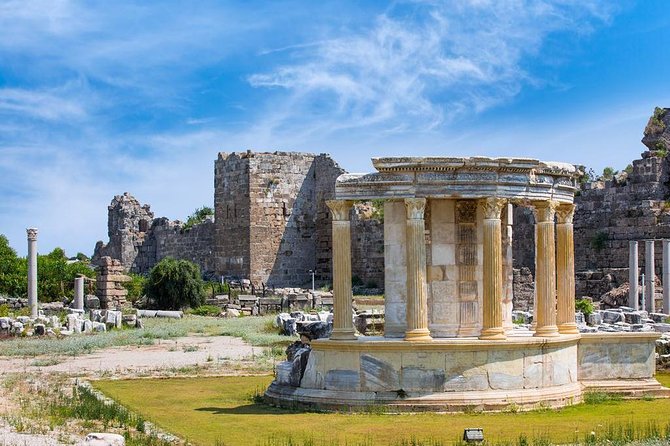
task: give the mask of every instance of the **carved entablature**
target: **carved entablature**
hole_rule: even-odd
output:
[[[338,178],[336,186],[336,195],[338,199],[359,200],[382,199],[431,198],[477,200],[492,197],[511,200],[552,200],[567,204],[573,203],[578,171],[573,165],[562,163],[550,163],[532,159],[516,158],[462,157],[387,157],[373,159],[373,164],[378,172],[369,174],[344,174]]]

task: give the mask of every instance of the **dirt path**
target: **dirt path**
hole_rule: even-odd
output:
[[[238,360],[262,354],[264,348],[250,346],[240,339],[226,336],[191,336],[167,340],[157,340],[156,344],[147,346],[136,346],[114,347],[79,356],[45,356],[34,358],[0,357],[0,375],[10,373],[20,372],[65,373],[71,376],[100,377],[111,377],[140,375],[162,370],[177,369],[199,365],[212,364],[219,364],[225,361]]]

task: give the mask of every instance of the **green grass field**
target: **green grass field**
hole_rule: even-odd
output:
[[[670,420],[670,399],[620,400],[605,400],[598,403],[582,404],[558,410],[546,410],[520,413],[404,414],[399,415],[372,413],[358,414],[332,413],[302,413],[278,409],[255,403],[253,396],[263,391],[272,380],[271,376],[247,376],[243,377],[221,377],[96,381],[94,386],[115,400],[166,430],[199,445],[286,445],[290,444],[383,446],[400,444],[404,440],[415,439],[429,444],[435,440],[448,443],[458,440],[466,427],[482,427],[488,441],[517,440],[522,432],[529,438],[545,437],[556,443],[568,443],[577,438],[582,441],[590,431],[604,432],[608,425],[633,422],[642,427],[652,420],[663,430]],[[658,379],[666,386],[670,386],[670,374],[659,374]]]

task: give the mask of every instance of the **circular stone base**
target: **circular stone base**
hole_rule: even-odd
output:
[[[396,392],[354,392],[307,389],[279,385],[273,382],[265,393],[265,400],[270,404],[285,408],[359,412],[372,411],[377,412],[381,408],[388,412],[428,412],[517,411],[533,410],[543,408],[557,408],[579,403],[582,399],[581,385],[576,383],[544,389],[529,389],[509,391],[496,390],[457,392],[443,392],[420,395],[400,395]]]

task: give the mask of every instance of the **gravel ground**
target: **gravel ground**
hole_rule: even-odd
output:
[[[157,340],[155,345],[115,347],[75,357],[70,356],[26,358],[5,357],[0,359],[0,374],[20,372],[42,372],[46,373],[59,372],[74,376],[84,376],[93,378],[102,376],[110,377],[135,375],[163,369],[179,368],[210,363],[219,363],[226,360],[238,360],[263,353],[263,347],[253,347],[238,338],[223,336],[191,336],[167,340]]]

